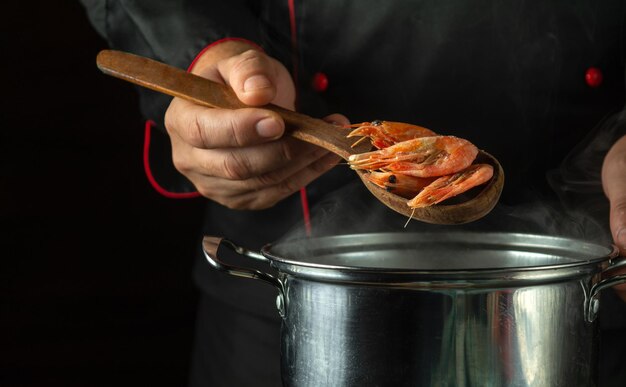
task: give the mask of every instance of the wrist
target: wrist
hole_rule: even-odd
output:
[[[191,63],[187,70],[189,72],[196,74],[203,74],[209,69],[215,68],[215,64],[222,60],[242,53],[249,50],[254,49],[260,51],[264,51],[261,47],[255,43],[246,39],[232,37],[234,38],[223,38],[211,43],[201,50]]]

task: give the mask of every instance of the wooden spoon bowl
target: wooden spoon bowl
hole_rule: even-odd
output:
[[[240,101],[229,87],[192,74],[172,66],[147,58],[116,50],[102,50],[97,57],[97,66],[104,73],[153,90],[176,97],[182,98],[206,107],[234,109],[248,107]],[[460,224],[477,220],[490,212],[498,201],[503,187],[504,175],[501,165],[493,156],[481,150],[476,159],[476,163],[487,163],[495,167],[493,176],[476,195],[461,203],[447,204],[440,204],[414,210],[408,207],[407,199],[391,193],[365,179],[363,171],[355,171],[372,194],[385,205],[399,213],[423,222],[435,224]],[[365,141],[353,149],[354,139],[347,138],[348,129],[341,128],[318,119],[273,105],[267,105],[262,107],[276,112],[284,119],[288,134],[296,138],[322,147],[338,155],[347,161],[350,155],[369,151],[371,147]]]

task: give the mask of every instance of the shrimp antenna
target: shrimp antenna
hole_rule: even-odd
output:
[[[406,228],[410,221],[412,219],[416,208],[413,208],[412,213],[411,211],[411,215],[408,219],[404,226],[404,228]]]
[[[353,148],[366,139],[368,137],[362,137],[359,139],[350,146]]]

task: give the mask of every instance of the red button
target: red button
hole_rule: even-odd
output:
[[[317,72],[319,73],[314,74],[312,81],[312,87],[315,91],[320,92],[321,92],[325,91],[328,87],[329,82],[328,79],[327,75],[321,72]]]
[[[591,67],[586,71],[585,76],[585,80],[588,85],[589,86],[594,88],[600,86],[603,80],[603,75],[600,69],[599,69],[595,67]]]

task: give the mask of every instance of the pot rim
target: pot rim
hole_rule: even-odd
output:
[[[450,281],[456,281],[458,286],[475,286],[482,281],[535,282],[556,281],[600,272],[610,265],[610,260],[618,256],[619,251],[615,245],[606,246],[584,240],[565,237],[522,233],[460,231],[443,233],[438,232],[416,233],[368,233],[298,239],[279,243],[267,243],[261,250],[261,254],[280,272],[300,277],[322,280],[358,282],[390,282],[390,277],[399,284],[426,282],[431,288],[439,282],[447,288]],[[306,260],[281,255],[274,251],[298,245],[303,251],[307,251],[306,245],[312,246],[312,251],[323,251],[326,245],[336,243],[339,249],[362,249],[367,246],[386,245],[370,241],[387,239],[405,243],[417,235],[431,243],[436,242],[458,242],[483,246],[503,246],[504,241],[510,241],[506,246],[527,251],[540,252],[550,246],[550,252],[568,252],[579,257],[568,262],[547,264],[500,267],[468,267],[460,269],[439,268],[419,269],[412,268],[372,267],[322,263],[313,261],[310,257]]]

